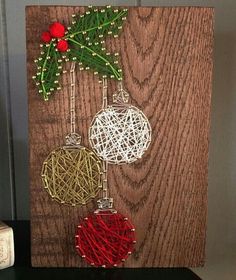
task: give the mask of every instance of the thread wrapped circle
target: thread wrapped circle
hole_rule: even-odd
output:
[[[42,174],[41,174],[44,187],[51,197],[58,202],[74,206],[87,203],[90,199],[95,197],[98,194],[102,187],[102,165],[100,159],[90,150],[84,147],[60,147],[51,152],[43,163]]]
[[[90,145],[97,154],[100,157],[105,161],[112,164],[119,164],[130,163],[142,157],[142,156],[149,146],[151,139],[151,128],[147,117],[136,107],[129,105],[112,105],[98,112],[95,116],[91,124],[89,131],[89,137]]]
[[[81,224],[78,226],[76,234],[76,250],[90,265],[98,267],[105,267],[107,268],[117,266],[120,262],[125,261],[132,252],[134,248],[135,240],[134,228],[132,224],[122,215],[116,212],[115,213],[109,210],[105,211],[100,211],[100,212],[91,214],[83,220]]]

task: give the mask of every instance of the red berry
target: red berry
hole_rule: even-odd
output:
[[[45,43],[49,43],[50,42],[52,38],[49,32],[48,31],[44,31],[46,32],[43,32],[41,36],[41,40]]]
[[[49,27],[49,31],[52,37],[56,38],[60,38],[64,36],[65,34],[65,29],[64,25],[63,25],[59,22],[56,22],[52,23]]]
[[[63,52],[67,51],[68,47],[68,42],[65,40],[60,40],[57,44],[57,46],[56,46],[58,50],[58,51]]]

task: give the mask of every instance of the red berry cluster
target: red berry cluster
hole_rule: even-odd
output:
[[[41,38],[44,43],[50,43],[52,39],[53,38],[57,38],[58,40],[56,47],[59,50],[57,51],[63,52],[67,51],[68,47],[68,43],[67,40],[61,39],[65,34],[65,27],[59,22],[53,22],[49,27],[49,31],[46,31],[42,33]]]

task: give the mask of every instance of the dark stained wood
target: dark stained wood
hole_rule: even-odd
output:
[[[121,59],[125,76],[125,85],[132,96],[131,103],[143,110],[150,121],[153,131],[152,142],[149,149],[142,159],[130,165],[109,166],[109,181],[110,193],[115,202],[115,208],[120,212],[130,217],[136,228],[137,240],[136,250],[124,264],[124,267],[140,267],[203,266],[206,231],[207,191],[208,149],[210,107],[212,84],[213,15],[213,9],[209,8],[184,7],[180,8],[130,8],[128,18],[123,32],[119,39],[107,40],[111,50],[116,49],[121,52]],[[33,59],[38,57],[41,32],[53,21],[58,20],[68,25],[74,12],[81,12],[84,8],[57,6],[34,6],[26,8],[27,55],[29,118],[31,216],[32,266],[73,267],[87,266],[74,250],[74,235],[76,226],[89,211],[93,211],[96,207],[95,201],[84,207],[76,207],[62,206],[51,200],[47,193],[43,190],[40,175],[42,162],[51,150],[64,144],[64,138],[69,130],[68,93],[68,76],[63,77],[63,90],[57,93],[47,104],[38,96],[36,88],[31,78],[35,70]],[[78,86],[77,111],[78,129],[82,136],[84,146],[88,146],[88,128],[93,116],[101,107],[101,90],[96,76],[88,72],[77,72]],[[115,83],[109,82],[109,96],[115,89]]]

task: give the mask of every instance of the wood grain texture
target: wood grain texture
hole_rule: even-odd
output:
[[[136,250],[122,266],[127,267],[145,267],[196,266],[203,265],[206,231],[207,193],[208,146],[210,106],[212,83],[213,15],[213,8],[183,7],[181,8],[130,8],[128,18],[120,38],[106,41],[110,49],[120,51],[122,64],[125,75],[125,86],[131,94],[131,103],[143,110],[150,121],[153,130],[152,143],[142,159],[130,165],[110,166],[108,176],[110,193],[114,200],[116,209],[131,219],[136,228],[137,240]],[[74,235],[76,226],[88,213],[96,208],[95,201],[84,207],[76,207],[62,206],[52,201],[42,186],[40,174],[42,162],[51,150],[64,144],[64,138],[69,130],[68,93],[68,75],[63,76],[63,90],[59,92],[47,103],[41,101],[31,77],[36,69],[33,60],[39,53],[40,34],[53,20],[58,20],[68,25],[74,12],[83,12],[83,7],[41,6],[33,6],[26,8],[28,89],[29,115],[31,218],[32,252],[32,266],[82,267],[87,266],[76,253],[74,247]],[[77,111],[78,130],[81,134],[84,146],[88,146],[88,128],[93,116],[101,107],[101,90],[96,76],[88,72],[78,72],[77,77],[78,84]],[[109,82],[109,97],[115,89],[115,82]]]

